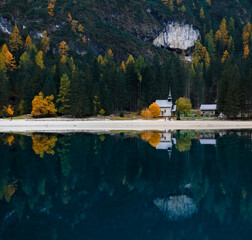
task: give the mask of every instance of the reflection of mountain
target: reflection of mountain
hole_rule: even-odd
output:
[[[198,211],[197,207],[192,198],[190,198],[185,195],[182,195],[178,196],[172,196],[168,198],[163,198],[165,199],[158,198],[153,201],[154,203],[160,210],[162,212],[171,220],[177,220],[190,217]]]

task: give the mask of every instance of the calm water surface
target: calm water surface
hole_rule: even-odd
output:
[[[252,131],[204,132],[188,132],[178,131],[163,133],[154,132],[134,133],[135,132],[109,135],[93,134],[31,134],[30,136],[6,134],[0,134],[0,240],[6,240],[63,240],[68,239],[109,240],[156,239],[160,240],[175,239],[252,239]]]

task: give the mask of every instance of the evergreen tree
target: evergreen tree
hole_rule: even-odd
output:
[[[60,80],[60,86],[59,93],[57,101],[58,105],[59,103],[59,108],[58,112],[64,115],[66,115],[70,114],[70,80],[67,74],[63,74],[63,75]]]

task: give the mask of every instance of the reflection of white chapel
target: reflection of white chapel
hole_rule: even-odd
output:
[[[176,139],[174,138],[172,138],[172,133],[170,132],[162,132],[164,133],[159,133],[161,137],[161,139],[159,143],[156,147],[157,150],[167,150],[169,154],[169,159],[171,156],[172,150],[172,146],[175,145],[176,145]]]

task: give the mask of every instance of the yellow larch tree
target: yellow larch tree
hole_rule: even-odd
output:
[[[42,51],[39,51],[35,57],[35,61],[38,66],[42,69],[44,69],[44,66],[43,53]]]
[[[246,59],[249,55],[250,52],[249,47],[250,46],[246,45],[244,47],[244,51],[243,58],[245,58]]]
[[[111,49],[109,49],[106,55],[109,57],[113,57],[113,53]]]
[[[126,72],[126,66],[124,61],[122,61],[121,64],[121,69],[124,71],[122,72]]]
[[[78,32],[83,33],[84,32],[84,28],[80,23],[78,26]]]
[[[82,41],[85,45],[87,42],[87,40],[85,36],[82,37]]]
[[[219,31],[218,29],[215,35],[215,41],[219,41],[219,40],[223,41],[224,44],[227,44],[229,38],[228,31],[226,23],[226,19],[224,17],[220,25],[219,26]]]
[[[210,7],[211,5],[211,0],[206,0],[206,1],[209,5]]]
[[[7,70],[12,71],[17,68],[15,59],[12,54],[8,49],[7,45],[5,43],[2,47],[0,55],[0,57],[3,61]]]
[[[59,52],[61,56],[67,56],[68,54],[69,48],[66,42],[64,41],[62,41],[59,46]]]
[[[68,13],[67,17],[68,15],[68,22],[71,23],[72,21],[72,17],[71,13]]]
[[[22,39],[20,35],[19,30],[16,24],[13,28],[13,30],[10,36],[9,42],[10,50],[13,51],[19,50],[23,45]]]
[[[173,0],[169,0],[168,7],[172,13],[174,11],[174,7]]]
[[[76,30],[78,22],[76,20],[72,20],[71,25],[71,30],[74,32],[76,32]]]
[[[25,46],[24,44],[26,50],[29,49],[32,43],[32,40],[30,36],[28,35],[26,38],[25,42]]]
[[[229,54],[227,50],[225,50],[222,57],[221,61],[223,64],[226,60]]]
[[[50,39],[47,35],[47,31],[45,29],[42,34],[42,41],[41,39],[42,47],[43,51],[46,53],[49,51],[50,47],[49,48]]]
[[[245,25],[243,29],[242,37],[244,49],[243,59],[244,58],[246,59],[249,55],[249,51],[250,53],[249,48],[250,43],[252,40],[252,29],[250,21],[249,23],[248,21],[247,25]]]
[[[203,19],[201,20],[205,19],[204,12],[204,10],[202,6],[200,9],[200,19]]]
[[[52,18],[54,15],[54,11],[56,0],[50,0],[47,9],[48,7],[48,13]]]
[[[126,62],[126,65],[131,64],[129,63],[134,63],[135,61],[134,57],[131,55],[130,54]]]

